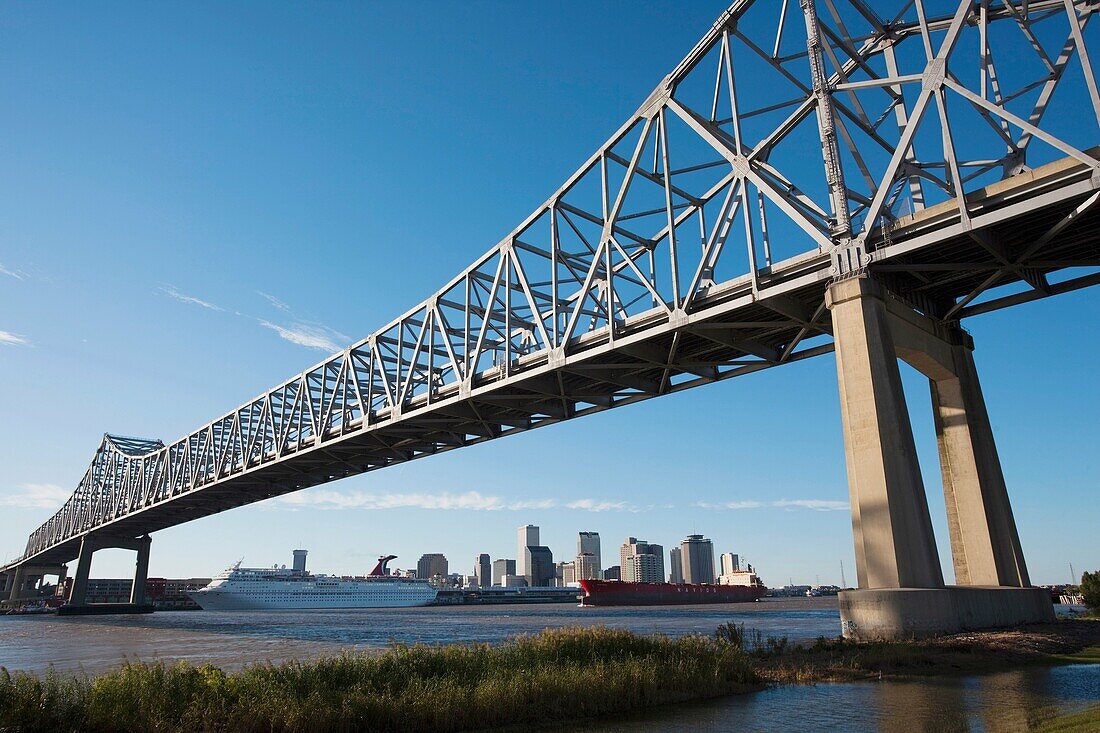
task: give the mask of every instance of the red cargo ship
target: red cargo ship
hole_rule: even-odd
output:
[[[587,606],[679,605],[753,602],[766,595],[767,589],[754,574],[749,585],[736,585],[647,583],[595,580],[579,580],[584,593],[580,605]]]

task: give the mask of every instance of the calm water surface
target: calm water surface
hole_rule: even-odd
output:
[[[670,733],[674,731],[695,731],[701,733],[762,733],[766,731],[810,731],[954,733],[958,732],[1015,733],[1028,730],[1049,717],[1080,711],[1100,701],[1100,665],[1079,665],[1005,672],[979,676],[930,678],[917,681],[887,681],[774,687],[755,694],[733,696],[713,701],[672,706],[664,710],[617,721],[585,724],[586,733]],[[562,726],[561,733],[577,728]]]
[[[210,662],[229,669],[257,661],[311,658],[345,649],[382,649],[393,642],[430,644],[473,641],[497,643],[517,634],[564,626],[605,626],[645,633],[662,633],[674,636],[695,633],[711,634],[718,625],[732,620],[768,635],[787,636],[794,640],[836,636],[841,628],[835,599],[773,599],[751,604],[724,604],[689,607],[586,608],[563,604],[512,606],[467,606],[321,611],[208,612],[160,612],[149,615],[88,617],[0,616],[0,665],[13,670],[43,671],[51,666],[60,671],[101,672],[129,660]]]

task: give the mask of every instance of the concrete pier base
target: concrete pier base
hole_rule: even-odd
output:
[[[842,631],[845,638],[860,641],[876,641],[920,638],[971,630],[1012,627],[1032,623],[1054,622],[1055,618],[1049,590],[1034,587],[1020,588],[997,586],[947,586],[943,588],[885,588],[842,591],[839,596]]]

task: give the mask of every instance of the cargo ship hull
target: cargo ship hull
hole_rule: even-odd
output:
[[[581,580],[580,584],[584,592],[581,601],[582,606],[622,606],[710,604],[752,602],[766,595],[768,589],[762,585],[719,585],[703,584],[697,585],[662,583],[643,583],[595,580]]]

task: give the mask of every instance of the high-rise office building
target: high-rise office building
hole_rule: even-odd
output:
[[[604,580],[621,580],[621,567],[618,565],[614,565],[603,570],[602,575]]]
[[[663,582],[664,574],[663,546],[652,544],[629,536],[620,549],[620,571],[623,581],[632,582]],[[638,555],[657,555],[656,563],[660,570],[661,581],[644,581],[636,577],[634,573],[634,565],[632,558]],[[646,567],[650,567],[654,564],[650,562]]]
[[[539,536],[539,527],[534,525],[524,525],[518,529],[517,556],[517,575],[529,576],[529,570],[526,564],[526,555],[525,548],[540,545]]]
[[[576,565],[575,561],[561,562],[556,564],[556,571],[555,576],[560,581],[559,585],[566,586],[577,582]]]
[[[489,555],[482,553],[477,556],[475,560],[475,570],[474,575],[479,587],[486,588],[493,584],[492,570],[492,566]]]
[[[417,565],[416,577],[422,579],[430,579],[437,576],[447,576],[449,571],[447,558],[442,554],[438,553],[429,553],[422,555]]]
[[[681,557],[684,582],[690,584],[711,584],[715,582],[713,545],[710,540],[697,533],[686,537],[681,543]]]
[[[670,548],[669,554],[670,560],[670,575],[669,582],[676,584],[682,584],[684,580],[682,569],[682,553],[679,547]]]
[[[599,579],[601,575],[600,565],[598,557],[589,553],[583,553],[577,556],[575,563],[575,576],[576,580],[591,579]]]
[[[720,557],[720,561],[721,575],[730,575],[740,570],[738,554],[732,553],[723,553]]]
[[[492,579],[492,585],[497,586],[502,585],[503,578],[507,575],[516,575],[516,561],[513,559],[498,559],[493,562]]]
[[[598,532],[584,531],[578,533],[578,544],[577,557],[588,554],[593,556],[595,563],[595,574],[588,576],[578,576],[578,578],[585,577],[598,578],[600,570],[602,569],[602,561],[600,537]]]
[[[651,554],[647,553],[631,556],[633,582],[646,583],[661,583],[665,582],[664,573],[663,554]]]
[[[525,563],[527,570],[526,578],[528,587],[549,587],[556,576],[552,552],[547,546],[529,545],[525,549]]]

